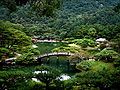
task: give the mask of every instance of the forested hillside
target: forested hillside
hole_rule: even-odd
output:
[[[104,32],[104,30],[109,29],[111,30],[114,31],[113,28],[117,27],[118,28],[119,28],[120,16],[119,10],[120,12],[119,0],[63,0],[61,3],[59,8],[54,10],[53,13],[54,14],[49,15],[50,12],[51,14],[53,9],[51,10],[49,10],[42,15],[39,15],[39,13],[43,13],[42,10],[44,8],[40,7],[42,12],[35,12],[38,10],[33,10],[32,5],[31,7],[30,3],[26,3],[18,6],[16,6],[16,10],[11,11],[7,8],[3,8],[6,6],[1,6],[0,18],[3,20],[8,20],[14,23],[18,23],[21,24],[27,28],[26,32],[30,35],[36,35],[42,37],[50,37],[54,38],[63,39],[68,37],[83,38],[81,35],[76,35],[76,33],[81,33],[85,36],[87,35],[86,33],[87,31],[82,30],[85,29],[89,29],[94,28],[98,33],[100,29],[101,30]],[[106,34],[103,36],[95,35],[98,37],[107,37]],[[112,30],[111,27],[108,25],[112,25],[113,27]],[[108,37],[109,40],[111,36],[111,33],[110,32],[110,37]],[[116,26],[113,25],[118,25]],[[115,34],[116,35],[117,31]]]

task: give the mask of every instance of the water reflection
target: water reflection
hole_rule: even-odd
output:
[[[47,71],[35,71],[34,74],[45,73],[49,72]]]
[[[32,78],[32,81],[39,82],[41,81],[36,78]]]
[[[63,74],[61,75],[55,79],[59,79],[61,81],[67,80],[71,78],[70,76],[66,74]],[[48,71],[35,71],[34,74],[44,73],[48,73]],[[40,82],[41,81],[36,78],[32,78],[32,80],[36,82]]]
[[[62,74],[61,76],[56,79],[59,79],[61,81],[67,80],[71,78],[71,77],[66,74]]]

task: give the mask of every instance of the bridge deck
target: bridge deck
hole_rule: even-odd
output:
[[[51,53],[47,53],[39,56],[38,58],[42,58],[50,56],[70,56],[75,55],[73,53],[63,52],[55,52]]]

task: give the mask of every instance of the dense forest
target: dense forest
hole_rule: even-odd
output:
[[[120,0],[0,0],[0,90],[119,90],[120,86]]]

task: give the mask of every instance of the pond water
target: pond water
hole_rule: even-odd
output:
[[[66,46],[67,44],[63,42],[53,42],[49,43],[45,42],[39,42],[35,44],[37,45],[35,46],[38,46],[38,48],[41,54],[43,54],[53,52],[51,50],[58,47],[62,46]]]
[[[69,58],[66,56],[58,56],[60,57],[56,56],[50,56],[52,57],[48,57],[42,58],[42,65],[51,66],[49,67],[55,68],[61,71],[62,73],[59,77],[55,78],[61,80],[62,81],[67,80],[71,78],[71,76],[75,74],[76,73],[71,71],[74,71],[73,67],[69,66],[68,63]],[[50,43],[44,42],[42,43],[36,43],[36,46],[37,44],[39,51],[40,49],[41,54],[48,53],[52,52],[52,49],[57,48],[55,47],[65,46],[68,44],[64,42],[58,42]],[[47,71],[35,71],[34,73],[36,74],[43,73],[47,73]],[[36,82],[40,82],[41,81],[37,80],[37,78],[32,78],[32,80]]]
[[[47,71],[35,71],[34,74],[45,73],[47,73]]]
[[[66,74],[61,74],[63,75],[59,75],[61,76],[56,79],[59,79],[61,81],[67,80],[71,78],[70,76]]]

